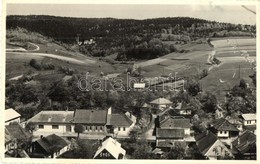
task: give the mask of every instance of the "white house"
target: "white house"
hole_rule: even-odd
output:
[[[67,132],[74,132],[74,126],[72,123],[74,111],[41,111],[33,117],[27,121],[27,123],[32,122],[36,127],[36,131],[40,133],[59,133],[61,134]]]
[[[256,125],[256,114],[254,113],[246,113],[248,114],[243,114],[241,115],[243,119],[243,122],[244,126],[255,125]]]
[[[103,141],[101,146],[99,147],[94,156],[94,159],[124,159],[125,157],[126,151],[122,148],[120,143],[114,139],[110,137]]]
[[[156,99],[152,101],[148,104],[152,105],[150,106],[156,109],[163,110],[170,107],[172,104],[173,103],[169,100],[164,98],[159,98],[157,99]]]
[[[9,125],[10,123],[15,122],[20,123],[20,119],[21,115],[13,109],[11,108],[7,109],[5,111],[5,125]]]

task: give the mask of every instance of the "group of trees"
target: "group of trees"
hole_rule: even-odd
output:
[[[38,70],[43,70],[41,69],[46,70],[54,70],[55,68],[54,64],[50,63],[40,63],[35,59],[31,59],[29,63],[30,66]]]

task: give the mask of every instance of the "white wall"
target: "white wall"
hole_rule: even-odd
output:
[[[120,128],[120,132],[118,127],[115,127],[114,131],[114,135],[115,134],[118,136],[128,136],[130,132],[133,128],[135,124],[133,123],[132,125],[128,127],[123,126],[119,126]],[[125,131],[124,132],[124,127],[125,127]]]
[[[190,135],[190,128],[186,128],[185,130],[184,128],[184,134],[186,135]]]
[[[66,125],[59,125],[59,128],[57,129],[52,129],[52,125],[47,125],[41,124],[39,125],[44,125],[44,128],[42,129],[41,130],[37,124],[37,132],[45,132],[58,133],[62,133],[66,132]],[[71,129],[73,133],[74,130],[75,129]]]
[[[244,124],[245,126],[248,125],[256,125],[256,120],[246,120],[248,121],[244,120]]]
[[[229,131],[218,131],[217,136],[220,137],[229,137]],[[221,134],[221,132],[222,132],[222,133]],[[226,133],[225,134],[225,132],[226,132]]]

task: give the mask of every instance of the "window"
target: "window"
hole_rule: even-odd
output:
[[[96,125],[96,130],[98,130],[98,127]]]
[[[224,131],[224,134],[228,133],[226,132],[228,131]]]
[[[103,129],[102,125],[100,128],[101,132]]]
[[[38,125],[39,130],[40,129],[44,129],[44,125]]]
[[[127,128],[123,127],[123,131],[127,130],[125,129]]]
[[[52,129],[59,129],[59,126],[57,125],[52,125]]]
[[[92,130],[92,126],[90,126],[89,129]]]
[[[121,130],[119,126],[118,129],[119,132]]]
[[[220,134],[222,134],[222,131],[220,131]]]
[[[247,121],[247,124],[251,124],[251,121]]]

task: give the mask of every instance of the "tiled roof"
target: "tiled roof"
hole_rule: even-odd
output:
[[[236,127],[227,120],[223,118],[219,118],[221,119],[217,119],[212,122],[212,125],[216,130],[221,131],[239,131]]]
[[[11,108],[7,109],[5,111],[5,122],[9,121],[10,120],[14,119],[21,116],[20,114],[13,109]]]
[[[124,114],[111,114],[110,123],[109,125],[120,126],[128,126],[132,125],[133,121]]]
[[[105,148],[115,159],[118,159],[120,154],[123,154],[121,155],[125,156],[126,151],[122,148],[120,143],[114,139],[110,137],[108,138],[103,142],[101,147],[99,147],[94,156],[95,159]]]
[[[186,119],[182,117],[167,117],[162,121],[161,120],[160,124],[161,129],[162,127],[171,128],[189,128],[191,127],[190,122],[190,120],[188,119]]]
[[[211,147],[218,139],[216,135],[209,131],[205,131],[205,132],[198,134],[200,135],[195,136],[196,143],[199,149],[202,154],[206,154],[207,152]]]
[[[65,146],[69,145],[69,142],[63,138],[54,134],[53,134],[51,135],[50,135],[46,137],[44,137],[36,141],[34,142],[36,142],[49,154],[53,154],[53,153],[58,151],[65,147]]]
[[[167,99],[163,98],[160,98],[156,99],[150,102],[150,104],[164,105],[167,104],[172,104],[172,102]]]
[[[27,140],[32,136],[27,132],[18,124],[8,124],[10,125],[6,125],[5,128],[6,138],[4,139],[8,140],[13,139],[23,140]]]
[[[42,111],[40,112],[30,119],[29,118],[28,122],[43,123],[68,123],[72,121],[73,119],[73,111]]]
[[[90,110],[78,109],[75,111],[74,122],[74,123],[91,124],[101,124],[105,125],[107,122],[107,110]]]
[[[184,110],[189,109],[192,107],[188,106],[188,104],[184,102],[181,102],[179,103],[178,104],[175,108],[177,110],[181,110],[181,109],[183,110],[186,109]]]
[[[252,113],[246,113],[248,114],[243,114],[241,115],[244,120],[256,120],[256,114]]]
[[[184,138],[184,129],[166,129],[156,128],[156,136],[159,140],[159,138],[172,139],[180,139]]]
[[[245,153],[252,148],[254,148],[256,145],[256,135],[253,133],[247,130],[245,131],[236,138],[238,139],[235,139],[232,143],[233,147],[241,153]]]

